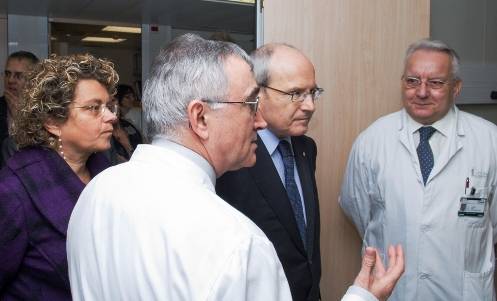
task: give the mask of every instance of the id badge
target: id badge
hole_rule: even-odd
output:
[[[464,216],[483,217],[484,215],[485,208],[485,204],[487,200],[486,198],[478,197],[473,197],[463,196],[460,200],[460,208],[458,212],[458,216]]]

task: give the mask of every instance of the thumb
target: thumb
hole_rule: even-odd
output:
[[[376,262],[376,252],[375,248],[367,247],[364,254],[362,261],[361,269],[354,282],[354,284],[359,286],[365,289],[369,288],[370,281],[370,277]]]

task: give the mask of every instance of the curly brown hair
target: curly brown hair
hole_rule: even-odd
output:
[[[116,93],[116,85],[119,79],[118,75],[114,68],[113,63],[105,59],[100,59],[88,54],[77,54],[68,56],[59,56],[53,55],[37,64],[33,68],[27,75],[26,83],[21,93],[19,107],[14,117],[13,136],[19,148],[36,145],[53,147],[55,137],[45,129],[44,124],[50,119],[54,121],[64,123],[69,115],[69,106],[74,99],[75,90],[79,81],[85,79],[94,79],[103,85],[111,96]]]

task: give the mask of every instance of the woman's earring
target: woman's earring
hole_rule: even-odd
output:
[[[60,155],[62,156],[65,161],[66,159],[66,158],[64,154],[62,143],[62,140],[60,136],[59,135],[58,142],[58,147]]]

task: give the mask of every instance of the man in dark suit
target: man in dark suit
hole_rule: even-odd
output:
[[[316,156],[316,144],[310,137],[304,136],[308,129],[308,124],[315,109],[315,102],[323,91],[316,86],[314,66],[303,53],[291,46],[283,44],[268,44],[254,51],[252,55],[257,83],[261,88],[260,112],[268,124],[267,128],[258,132],[258,147],[256,151],[257,160],[255,166],[227,173],[217,180],[216,190],[220,196],[251,219],[264,231],[275,247],[289,283],[293,299],[297,301],[311,301],[320,299],[319,286],[321,274],[319,205],[315,178]]]
[[[6,140],[9,136],[9,130],[12,123],[12,116],[18,103],[21,90],[25,82],[25,74],[32,65],[38,63],[38,58],[30,52],[24,51],[19,51],[13,53],[8,56],[5,66],[4,75],[4,95],[0,99],[0,147],[4,143],[9,146],[2,147],[2,151],[0,151],[0,168],[3,162],[7,158],[2,158],[3,149],[12,149],[13,140]]]

